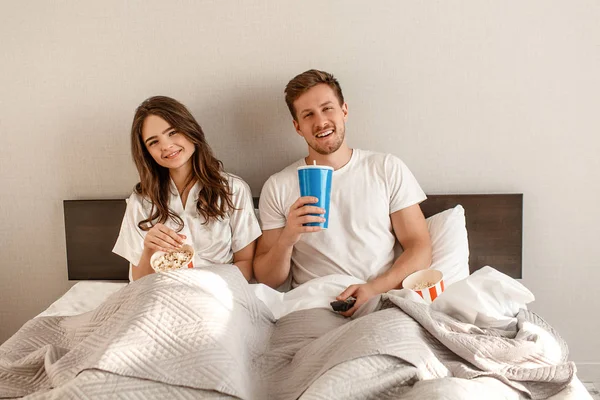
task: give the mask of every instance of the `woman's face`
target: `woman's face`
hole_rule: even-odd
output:
[[[191,157],[195,151],[195,145],[183,134],[178,132],[166,121],[160,117],[155,115],[149,115],[144,121],[142,129],[142,140],[153,159],[161,166],[173,171],[182,168],[189,168],[191,165]]]

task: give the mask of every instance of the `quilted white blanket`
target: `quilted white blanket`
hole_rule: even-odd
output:
[[[421,398],[480,399],[482,390],[493,391],[485,398],[547,398],[566,387],[575,373],[574,365],[566,361],[567,347],[553,329],[533,313],[524,311],[519,314],[519,332],[515,333],[482,329],[458,322],[425,306],[390,293],[370,302],[358,318],[350,320],[324,309],[296,311],[276,321],[270,311],[252,292],[237,268],[220,264],[214,267],[150,275],[121,289],[95,310],[78,316],[64,317],[43,317],[32,320],[0,347],[0,398],[28,396],[33,399],[106,398],[140,399],[186,398],[298,399]]]

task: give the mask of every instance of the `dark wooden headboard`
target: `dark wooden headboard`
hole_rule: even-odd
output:
[[[428,199],[420,205],[426,218],[439,212],[460,204],[465,208],[466,223],[469,245],[469,265],[471,273],[484,266],[488,265],[514,278],[522,278],[522,224],[523,194],[476,194],[472,195],[428,195]]]
[[[126,208],[126,202],[123,198],[118,200],[67,200],[63,201],[65,226],[68,276],[69,280],[128,280],[128,274],[129,264],[127,260],[111,252],[119,233],[121,224]]]
[[[523,194],[452,194],[450,195],[429,195],[427,200],[420,205],[426,218],[461,203],[465,211],[470,253],[469,264],[471,273],[487,264],[514,278],[522,278],[522,224]],[[111,252],[118,235],[126,206],[124,198],[116,200],[65,200],[64,205],[68,275],[70,280],[128,280],[128,262]],[[255,198],[255,206],[259,199]]]

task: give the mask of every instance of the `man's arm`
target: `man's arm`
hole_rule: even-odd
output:
[[[374,285],[383,293],[393,289],[399,288],[403,280],[409,275],[414,272],[428,268],[431,264],[432,258],[432,252],[431,241],[426,222],[419,205],[417,204],[393,213],[391,217],[394,232],[403,249],[403,253],[398,257],[390,269],[377,278],[373,280]]]
[[[307,214],[324,214],[326,210],[313,206],[304,206],[307,204],[316,203],[317,199],[310,197],[300,197],[291,207],[286,221],[286,225],[282,228],[263,231],[262,235],[258,240],[257,249],[254,260],[254,274],[258,282],[263,283],[271,287],[276,288],[283,284],[289,275],[291,258],[293,247],[299,240],[303,233],[317,232],[322,229],[317,226],[304,226],[303,224],[311,222],[323,222],[324,218]]]
[[[374,296],[400,287],[402,281],[410,274],[416,271],[428,268],[431,263],[432,251],[430,238],[426,222],[419,205],[415,204],[391,214],[392,226],[397,239],[403,247],[403,252],[396,260],[390,269],[378,277],[363,285],[351,285],[336,298],[340,300],[346,300],[350,295],[357,299],[355,305],[349,310],[341,314],[345,316],[350,316],[364,303]]]
[[[279,239],[284,228],[263,231],[262,236],[258,239],[258,243],[254,261],[254,274],[258,282],[263,283],[271,287],[276,288],[285,282],[289,274],[291,257],[293,245],[289,246],[282,243]]]

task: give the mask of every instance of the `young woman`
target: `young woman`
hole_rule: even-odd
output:
[[[248,186],[241,178],[224,172],[220,161],[214,157],[200,126],[185,106],[173,99],[161,95],[146,100],[137,108],[132,125],[131,136],[132,154],[140,179],[128,201],[119,236],[112,251],[130,261],[130,280],[135,280],[154,272],[150,265],[150,257],[157,251],[175,251],[185,243],[191,244],[196,253],[193,262],[194,267],[216,264],[235,264],[248,281],[252,278],[252,264],[256,239],[262,234],[255,215],[251,192]]]

